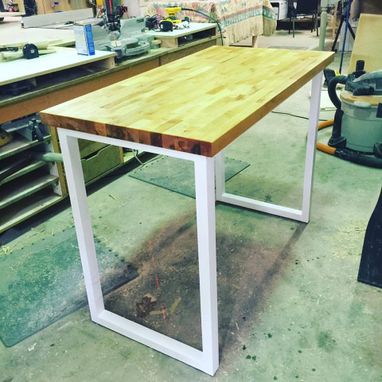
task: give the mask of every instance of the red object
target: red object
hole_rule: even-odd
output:
[[[162,308],[162,316],[163,320],[166,320],[167,316],[167,312],[166,307],[163,303]]]

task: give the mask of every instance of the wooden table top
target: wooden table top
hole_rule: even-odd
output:
[[[176,61],[45,110],[41,113],[42,121],[51,126],[75,130],[208,156],[213,156],[220,151],[322,70],[333,60],[333,53],[329,52],[227,47],[215,46]]]

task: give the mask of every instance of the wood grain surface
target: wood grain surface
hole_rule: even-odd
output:
[[[328,52],[269,49],[256,49],[215,46],[179,60],[48,109],[41,113],[43,121],[52,127],[61,127],[101,135],[212,157],[278,105],[333,61],[333,53]]]

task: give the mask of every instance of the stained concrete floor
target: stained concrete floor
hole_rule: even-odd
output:
[[[382,339],[382,290],[358,283],[356,279],[365,228],[378,196],[381,184],[380,171],[351,164],[318,152],[316,157],[315,178],[311,222],[307,225],[222,204],[216,205],[217,223],[219,283],[219,309],[221,342],[219,370],[213,378],[155,351],[92,323],[86,308],[80,309],[11,348],[0,345],[0,382],[91,381],[314,381],[336,382],[382,381],[382,362],[380,350]],[[125,175],[90,195],[89,200],[96,236],[110,248],[133,262],[145,247],[151,248],[159,242],[166,243],[177,225],[188,224],[192,228],[194,205],[193,199],[138,181]],[[250,162],[251,166],[228,182],[227,187],[229,191],[295,207],[299,206],[307,121],[282,114],[270,114],[242,136],[226,151],[230,157]],[[65,210],[6,244],[14,254],[26,243],[40,241],[48,230],[53,231],[72,225],[70,212]],[[309,87],[305,86],[276,110],[307,116]],[[191,247],[184,256],[195,254],[190,234],[186,241]],[[320,132],[320,140],[326,140],[329,132]],[[190,312],[197,321],[197,307]],[[326,111],[321,118],[332,116]],[[167,253],[161,253],[165,262]],[[179,312],[184,308],[181,302]]]

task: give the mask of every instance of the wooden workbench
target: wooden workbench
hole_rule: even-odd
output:
[[[13,119],[37,112],[49,107],[114,83],[173,61],[188,55],[207,48],[216,44],[217,37],[211,37],[190,43],[178,48],[162,48],[151,50],[149,54],[132,59],[124,61],[113,68],[89,73],[85,71],[81,73],[66,73],[62,76],[58,75],[54,78],[47,78],[44,84],[32,91],[21,95],[12,97],[0,95],[0,124]]]
[[[109,69],[115,67],[114,58],[115,54],[113,52],[101,51],[96,51],[94,55],[79,55],[75,48],[61,47],[54,47],[50,49],[55,52],[39,56],[37,60],[19,59],[0,63],[0,87],[9,84],[28,79],[34,79],[42,77],[48,74],[54,73],[59,75],[62,71],[79,67],[87,68],[91,64],[96,64],[96,68]]]
[[[333,60],[334,54],[330,52],[302,51],[216,47],[212,47],[198,53],[51,108],[41,113],[44,122],[58,128],[81,258],[91,317],[95,322],[214,376],[219,365],[218,306],[217,300],[215,202],[219,201],[304,222],[309,222],[313,173],[322,81],[322,70]],[[195,177],[196,210],[201,316],[202,350],[194,348],[105,309],[85,187],[79,154],[78,139],[82,139],[165,155],[193,162]],[[302,203],[301,210],[294,209],[227,193],[225,188],[223,149],[252,125],[311,79],[312,83],[311,104],[307,142]]]
[[[34,90],[17,96],[10,97],[6,94],[0,95],[0,124],[37,112],[49,107],[114,83],[162,65],[210,46],[216,44],[216,37],[212,37],[192,42],[181,47],[172,49],[164,48],[153,50],[148,54],[134,59],[127,60],[114,67],[106,66],[97,62],[74,68],[38,77],[37,86]],[[0,233],[58,202],[67,196],[65,180],[61,164],[57,164],[57,170],[59,178],[58,186],[60,194],[52,194],[41,199],[33,197],[28,199],[28,203],[22,203],[18,201],[14,208],[6,213],[0,209]],[[52,147],[55,151],[59,151],[56,129],[52,127]],[[3,151],[8,151],[3,147],[0,151],[0,161],[3,156]],[[33,184],[32,191],[38,190]],[[29,195],[21,191],[17,194]],[[57,35],[53,35],[56,40]],[[42,186],[46,186],[46,181]],[[29,185],[24,186],[29,189]]]

